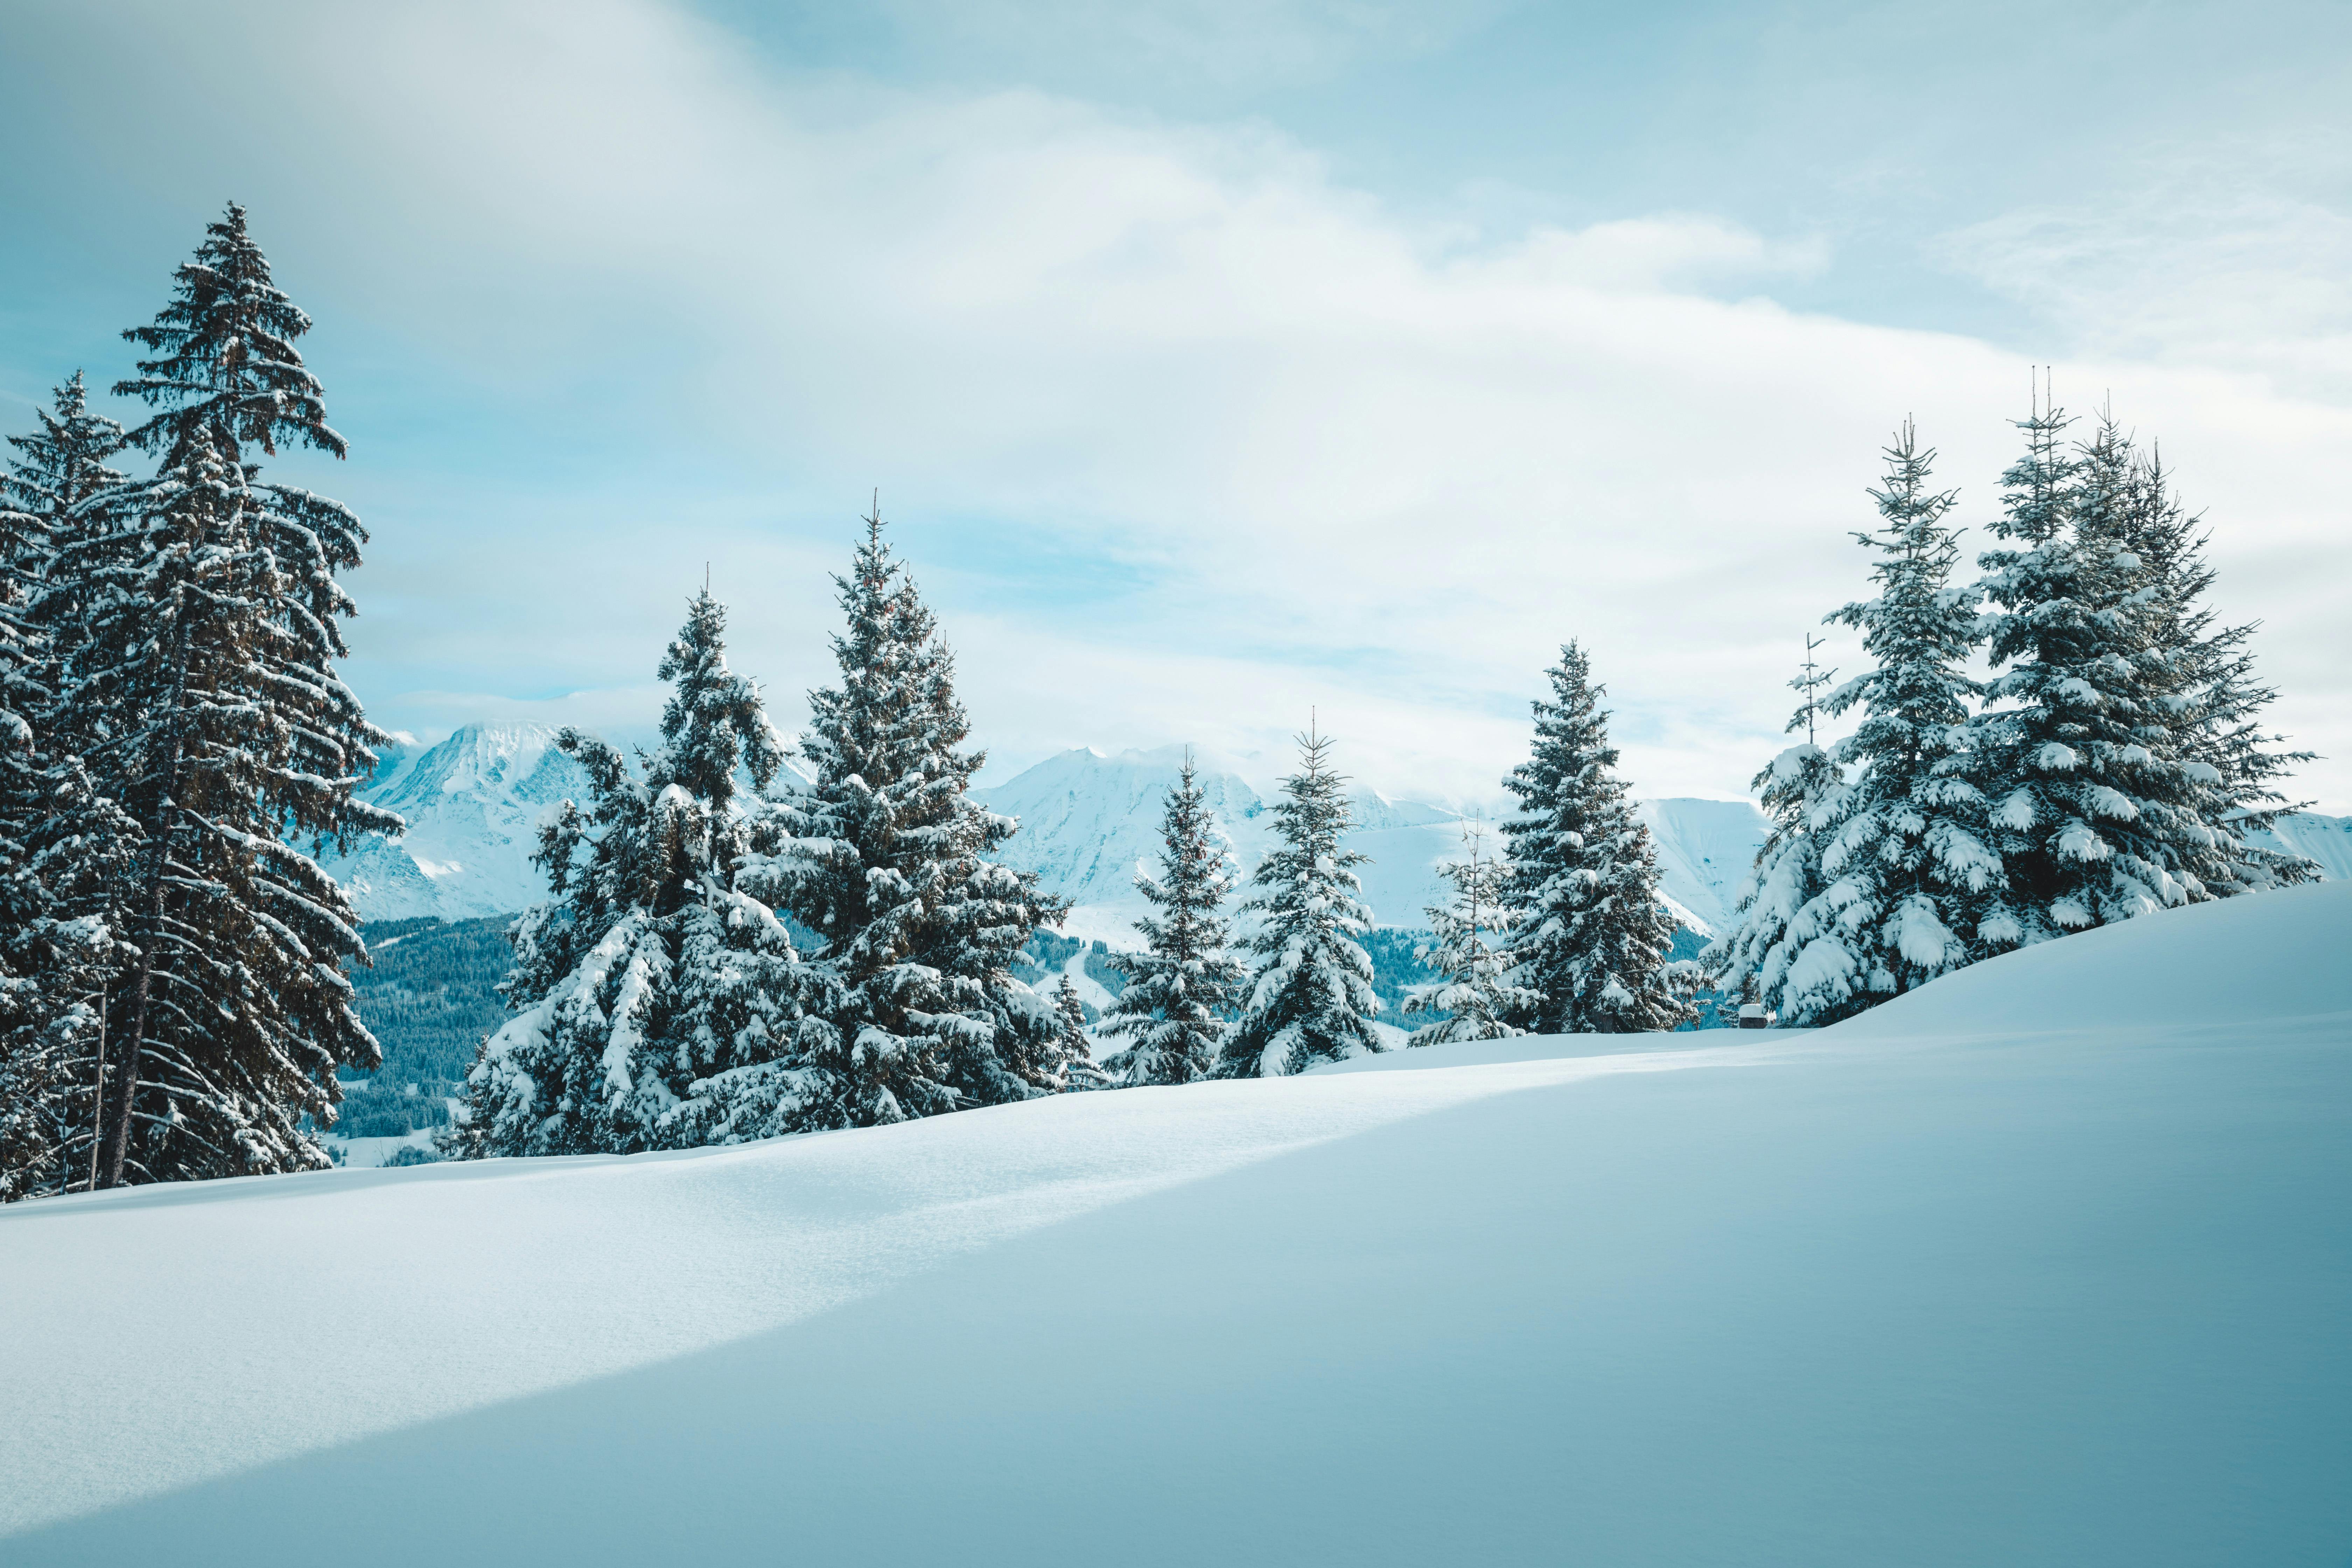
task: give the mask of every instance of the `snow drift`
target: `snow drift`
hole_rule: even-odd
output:
[[[0,1215],[0,1526],[9,1563],[476,1561],[581,1563],[770,1559],[834,1563],[1571,1562],[1592,1564],[2335,1564],[2352,1536],[2352,887],[2332,884],[2174,911],[1998,959],[1819,1034],[1584,1038],[1419,1050],[1297,1079],[1071,1096],[905,1125],[692,1154],[346,1172],[44,1201]]]

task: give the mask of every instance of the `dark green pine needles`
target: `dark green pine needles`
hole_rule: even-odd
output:
[[[1571,641],[1549,674],[1553,700],[1534,702],[1536,727],[1532,755],[1503,782],[1519,805],[1501,825],[1512,867],[1507,894],[1519,920],[1509,947],[1512,983],[1533,998],[1511,1022],[1535,1034],[1667,1030],[1695,1016],[1683,987],[1670,972],[1668,956],[1675,923],[1660,902],[1654,849],[1614,771],[1619,760],[1586,655]]]

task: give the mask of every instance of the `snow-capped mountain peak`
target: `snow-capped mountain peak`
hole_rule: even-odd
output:
[[[509,912],[545,898],[546,881],[529,858],[537,847],[537,824],[549,805],[583,793],[586,775],[555,743],[559,730],[537,723],[467,724],[429,749],[390,754],[362,795],[373,804],[400,813],[408,824],[406,834],[397,840],[372,840],[326,862],[327,869],[350,889],[366,919],[386,919],[429,915],[456,919]]]

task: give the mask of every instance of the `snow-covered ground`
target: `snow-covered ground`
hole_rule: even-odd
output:
[[[0,1213],[0,1559],[11,1563],[646,1563],[1890,1564],[2341,1564],[2352,1538],[2352,886],[2336,883],[2158,915],[1983,963],[1840,1027],[1811,1034],[1559,1039],[1408,1052],[1297,1079],[1073,1096],[897,1126],[688,1155],[354,1171],[40,1201]]]

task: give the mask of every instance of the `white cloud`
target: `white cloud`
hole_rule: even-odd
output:
[[[974,54],[1020,60],[1032,72],[1044,68],[1108,85],[1144,75],[1195,79],[1220,87],[1319,79],[1350,62],[1418,55],[1475,27],[1506,6],[1493,0],[1137,0],[1115,5],[1094,0],[889,0],[883,7],[910,48],[969,61]]]
[[[1914,414],[1980,524],[2025,395],[2025,365],[1966,337],[1867,327],[1732,297],[1820,264],[1818,244],[1778,242],[1705,216],[1652,216],[1465,250],[1459,232],[1415,226],[1337,184],[1311,153],[1263,129],[1150,125],[1034,92],[955,97],[766,79],[726,36],[656,5],[595,0],[555,12],[497,4],[311,11],[236,28],[158,9],[155,43],[201,63],[230,49],[286,87],[271,113],[305,129],[299,149],[252,153],[284,216],[257,214],[266,238],[295,226],[312,262],[389,331],[515,396],[600,396],[643,415],[639,473],[673,481],[664,510],[513,523],[469,513],[465,558],[513,563],[463,582],[464,625],[426,603],[451,574],[452,531],[381,532],[368,583],[397,585],[360,635],[380,703],[419,729],[454,721],[449,690],[576,660],[575,683],[635,693],[704,559],[753,588],[736,596],[738,664],[787,694],[824,678],[829,608],[814,563],[845,553],[848,512],[877,481],[895,517],[957,520],[953,548],[919,564],[958,647],[981,737],[1007,763],[1088,742],[1112,749],[1185,738],[1275,760],[1313,704],[1359,776],[1388,786],[1483,796],[1523,745],[1525,705],[1561,639],[1581,638],[1612,688],[1630,769],[1647,792],[1736,795],[1777,739],[1801,634],[1864,584],[1854,546],[1886,432]],[[2228,611],[2266,616],[2269,668],[2295,698],[2282,719],[2317,749],[2352,759],[2339,585],[2351,567],[2334,480],[2352,412],[2272,391],[2241,366],[2137,353],[2061,364],[2058,384],[2160,437],[2194,499],[2212,502]],[[987,561],[987,534],[1117,567],[1131,587],[1109,603]],[[2314,793],[2352,806],[2352,767],[2334,763]],[[475,675],[414,675],[432,656]]]

